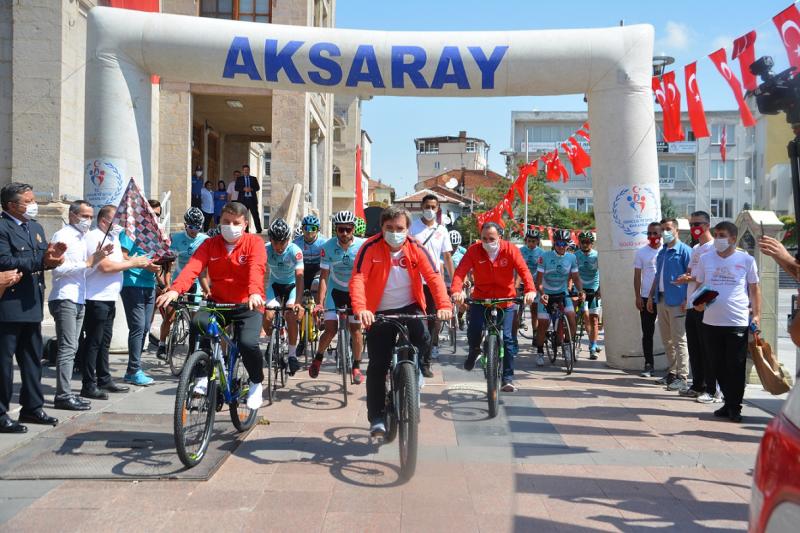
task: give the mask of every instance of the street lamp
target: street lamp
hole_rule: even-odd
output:
[[[506,177],[508,178],[510,173],[510,169],[513,162],[513,157],[515,153],[512,149],[507,149],[499,152],[505,158],[506,170]]]
[[[659,80],[663,75],[666,67],[674,63],[675,59],[674,57],[663,55],[654,56],[652,60],[653,76],[659,77]]]

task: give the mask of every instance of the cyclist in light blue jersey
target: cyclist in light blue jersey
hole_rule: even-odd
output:
[[[570,231],[562,229],[554,230],[553,245],[553,250],[547,251],[540,257],[537,269],[536,283],[537,291],[540,296],[537,330],[537,366],[544,365],[543,350],[546,332],[550,321],[549,312],[555,304],[563,303],[564,311],[569,323],[570,331],[575,331],[576,321],[575,311],[571,300],[568,296],[568,281],[571,279],[579,291],[581,302],[583,297],[583,286],[579,275],[577,261],[575,255],[566,253],[570,238]]]
[[[598,252],[592,248],[595,238],[593,233],[589,231],[579,233],[579,249],[575,254],[578,265],[579,275],[582,281],[586,298],[581,308],[584,318],[584,322],[587,326],[588,337],[590,342],[589,353],[592,360],[597,359],[598,346],[597,341],[599,330],[599,319],[601,311],[600,290],[600,279],[598,259]]]
[[[278,218],[271,224],[268,231],[270,242],[266,247],[268,273],[266,291],[266,309],[264,315],[263,328],[269,338],[272,331],[272,325],[275,311],[269,308],[280,307],[283,302],[291,308],[284,314],[288,335],[288,356],[289,374],[293,375],[301,367],[296,355],[298,334],[298,323],[302,318],[302,307],[296,295],[296,287],[302,285],[304,272],[303,253],[301,249],[293,243],[289,242],[291,231],[285,220]]]
[[[324,353],[331,341],[337,333],[338,323],[336,308],[351,307],[349,283],[357,253],[365,239],[354,238],[355,216],[351,211],[340,211],[333,216],[333,223],[336,236],[324,244],[321,251],[321,272],[317,300],[325,310],[324,316],[325,326],[313,361],[309,368],[309,376],[314,379],[318,376]],[[348,318],[352,342],[353,364],[352,375],[354,384],[361,384],[362,374],[360,370],[361,357],[364,347],[360,323],[350,309]]]
[[[536,275],[538,270],[539,260],[546,252],[540,247],[541,239],[541,235],[539,230],[531,227],[527,231],[525,237],[525,245],[520,250],[527,266],[531,274],[532,278],[536,279]],[[531,305],[530,310],[531,322],[533,331],[537,331],[537,311],[539,300],[538,293],[535,302]]]
[[[302,235],[295,238],[293,244],[300,248],[303,254],[304,272],[304,278],[303,291],[310,291],[314,279],[320,271],[320,255],[322,247],[328,240],[319,233],[320,227],[320,221],[318,217],[312,214],[304,217],[301,222]]]
[[[467,250],[461,245],[462,241],[461,234],[455,230],[450,230],[449,236],[453,251],[451,257],[454,271],[457,267]],[[464,330],[465,328],[464,316],[467,308],[465,303],[456,307],[459,329]],[[444,280],[449,292],[449,290],[452,280],[450,275],[447,269],[443,269]],[[464,280],[465,287],[470,287],[471,281],[469,280]],[[441,260],[444,261],[443,255]],[[471,278],[471,274],[468,276]]]

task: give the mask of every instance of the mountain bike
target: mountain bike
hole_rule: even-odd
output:
[[[484,369],[484,373],[487,384],[487,393],[488,409],[490,418],[496,417],[499,409],[499,395],[502,372],[502,364],[504,356],[503,329],[504,316],[506,312],[515,312],[499,305],[511,302],[518,304],[523,303],[524,298],[514,297],[512,298],[484,299],[468,299],[466,303],[484,306],[484,319],[482,347],[482,352],[478,361]]]
[[[565,299],[569,296],[563,293],[558,295],[548,295],[548,301],[546,308],[550,320],[548,326],[545,338],[545,350],[551,362],[554,364],[560,352],[564,360],[566,374],[569,375],[573,371],[576,356],[575,355],[574,337],[571,333],[569,323],[565,314]]]
[[[248,309],[247,304],[220,304],[209,302],[199,308],[210,313],[209,323],[201,335],[210,340],[210,349],[194,351],[188,358],[180,375],[175,401],[174,414],[174,438],[179,459],[187,467],[192,467],[200,463],[205,455],[209,444],[216,413],[221,410],[224,403],[229,406],[231,420],[237,431],[242,432],[251,428],[257,420],[257,411],[247,408],[246,401],[249,390],[249,378],[240,356],[237,341],[240,331],[240,323],[226,324],[220,311],[240,311]]]
[[[409,320],[430,320],[436,316],[407,314],[383,315],[378,313],[375,317],[375,323],[385,323],[391,325],[400,337],[393,350],[389,368],[386,378],[386,398],[385,417],[386,431],[383,442],[391,442],[399,436],[400,471],[403,479],[408,480],[414,475],[417,461],[419,412],[419,378],[420,374],[417,349],[410,341],[408,329],[405,322]]]
[[[166,343],[166,358],[173,376],[179,376],[189,354],[197,350],[197,341],[192,333],[191,324],[193,314],[198,310],[201,300],[197,297],[180,298],[173,303],[174,316]]]

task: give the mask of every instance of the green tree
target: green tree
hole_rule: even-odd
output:
[[[662,218],[678,218],[678,213],[677,209],[669,197],[662,193],[661,196],[661,212]]]
[[[796,223],[794,217],[790,215],[786,215],[778,217],[784,225],[784,229],[785,233],[782,242],[786,248],[796,248],[798,244]]]

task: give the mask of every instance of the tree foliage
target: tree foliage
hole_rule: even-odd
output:
[[[660,201],[661,203],[661,213],[662,219],[673,218],[678,218],[678,211],[671,199],[662,192]]]

